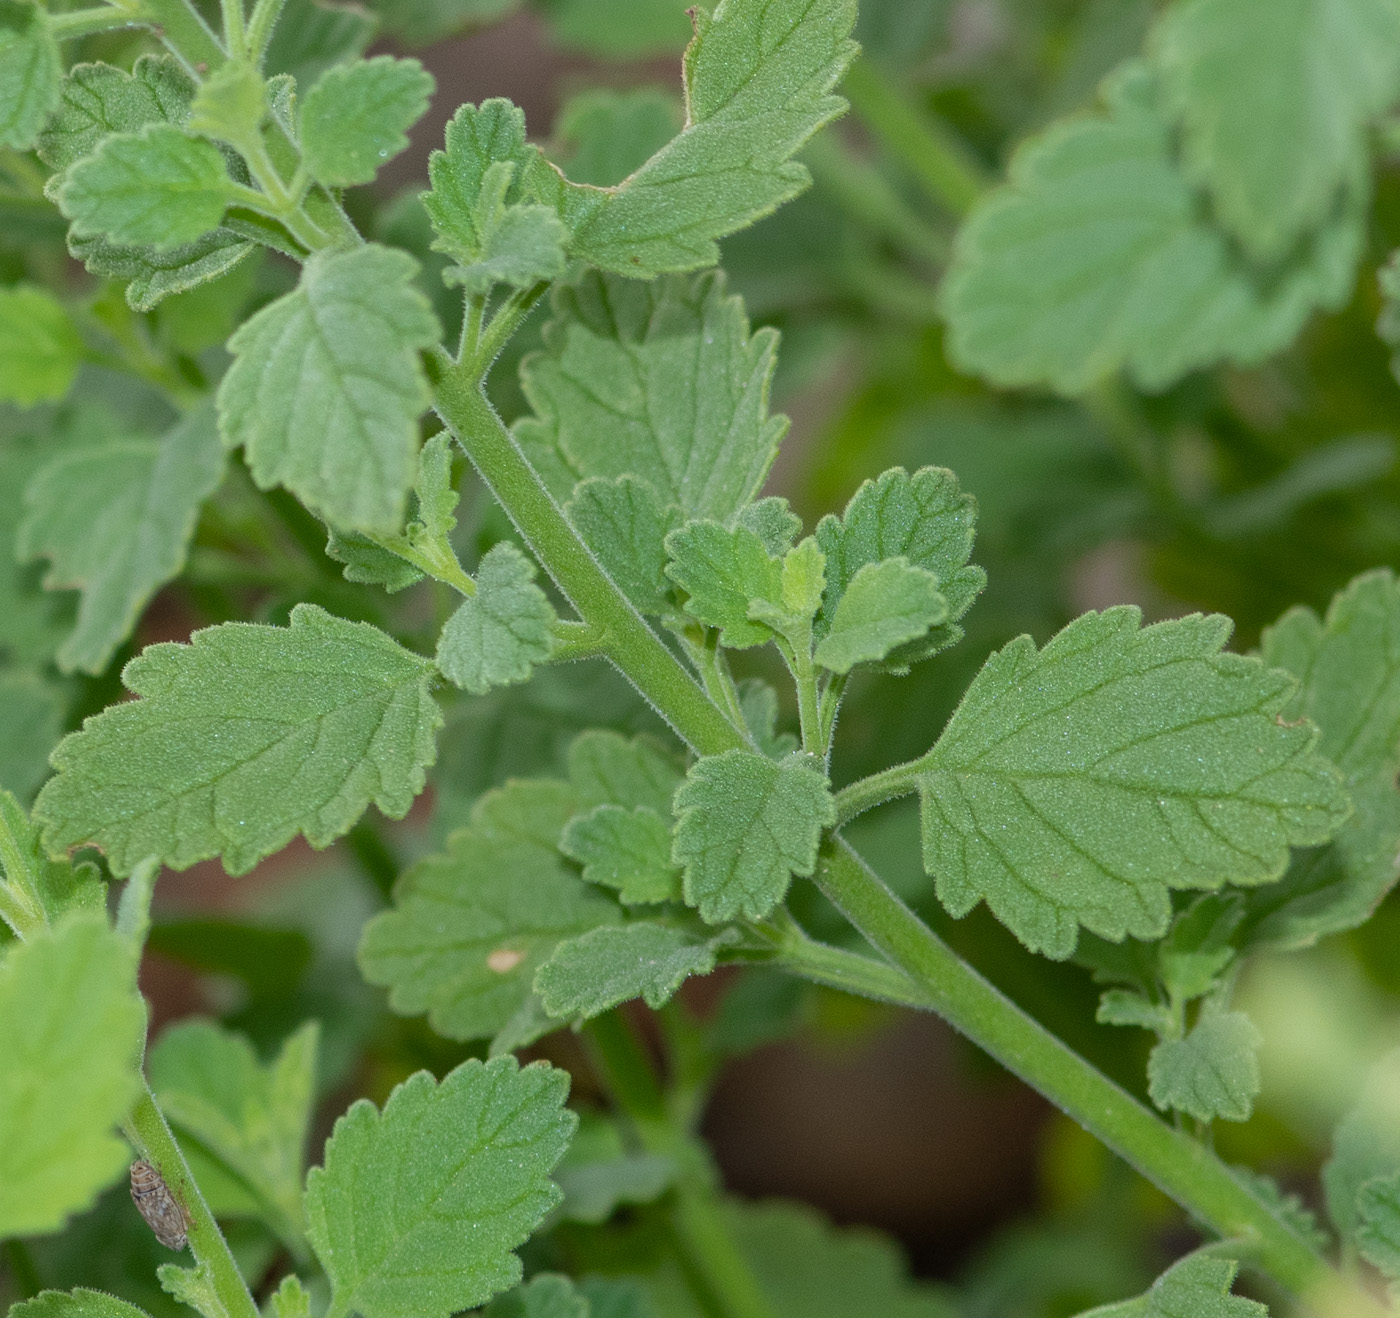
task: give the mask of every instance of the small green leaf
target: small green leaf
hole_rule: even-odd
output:
[[[18,532],[17,551],[24,560],[45,555],[52,564],[43,584],[50,589],[79,589],[82,593],[75,628],[56,654],[60,670],[101,674],[155,592],[180,573],[203,501],[220,483],[224,462],[212,407],[204,406],[189,414],[162,439],[116,439],[59,455],[34,475],[25,491],[26,513]]]
[[[569,1075],[540,1062],[522,1069],[507,1057],[461,1064],[438,1084],[428,1072],[419,1072],[392,1092],[382,1112],[361,1098],[338,1121],[325,1150],[324,1166],[309,1173],[305,1198],[310,1238],[332,1284],[331,1313],[359,1312],[365,1318],[442,1318],[481,1303],[518,1282],[522,1268],[514,1252],[561,1197],[549,1174],[566,1149],[578,1119],[564,1107]]]
[[[738,684],[740,708],[749,731],[761,752],[770,758],[780,760],[798,748],[798,739],[791,733],[778,733],[779,700],[776,691],[760,678],[746,678]]]
[[[460,285],[469,293],[484,297],[499,282],[523,289],[541,281],[553,281],[564,274],[567,231],[553,210],[541,205],[507,205],[505,199],[514,172],[510,162],[496,162],[486,171],[474,221],[481,246],[464,261],[444,274],[445,283]]]
[[[536,1275],[528,1282],[494,1299],[483,1312],[483,1318],[590,1318],[591,1311],[587,1300],[578,1292],[570,1279],[562,1275],[545,1273]]]
[[[445,541],[457,524],[455,511],[460,498],[451,478],[454,446],[451,436],[444,430],[425,441],[418,455],[418,474],[414,488],[418,505],[417,516],[408,529],[410,540]]]
[[[271,1298],[272,1312],[275,1318],[311,1318],[311,1302],[310,1297],[300,1280],[294,1273],[284,1277]]]
[[[1237,892],[1204,894],[1175,916],[1170,931],[1156,949],[1161,983],[1170,998],[1181,1003],[1201,997],[1211,991],[1221,974],[1236,956],[1230,941],[1244,918],[1245,896]]]
[[[688,976],[709,974],[715,966],[716,949],[723,939],[701,940],[682,930],[648,921],[623,926],[598,928],[561,943],[535,974],[535,988],[548,1015],[561,1019],[594,1017],[625,1001],[640,997],[654,1010],[666,1004]]]
[[[249,63],[240,59],[230,59],[203,79],[190,105],[190,116],[186,126],[191,133],[223,142],[246,154],[259,148],[259,131],[268,113],[268,89],[258,71]]]
[[[311,87],[329,67],[360,57],[369,45],[378,27],[377,16],[352,5],[323,4],[315,0],[289,0],[284,5],[268,46],[264,66],[268,76],[291,74],[299,87]]]
[[[771,496],[760,499],[741,508],[735,519],[736,524],[750,529],[757,534],[768,552],[775,557],[784,558],[793,547],[796,536],[802,531],[802,521],[790,508],[785,498]]]
[[[894,648],[922,637],[930,628],[947,620],[949,604],[939,589],[938,578],[928,570],[910,565],[907,559],[899,557],[862,565],[846,586],[832,617],[829,630],[814,652],[817,664],[839,673],[847,673],[857,663],[883,660]]]
[[[471,826],[451,834],[445,853],[426,857],[407,870],[396,887],[394,909],[378,914],[364,927],[358,959],[366,980],[390,988],[390,1006],[401,1015],[427,1012],[432,1029],[452,1039],[488,1038],[505,1028],[528,999],[535,970],[561,940],[622,918],[616,903],[581,881],[557,853],[557,838],[578,804],[574,793],[562,782],[519,780],[482,798],[473,809]]]
[[[161,1287],[178,1302],[194,1310],[205,1318],[225,1318],[228,1309],[219,1293],[210,1264],[206,1260],[195,1267],[184,1267],[170,1263],[161,1263],[156,1270]]]
[[[1280,717],[1296,689],[1289,675],[1251,659],[1220,652],[1230,630],[1229,619],[1197,615],[1142,628],[1137,608],[1121,607],[1079,617],[1039,651],[1028,636],[1012,642],[986,662],[928,757],[920,777],[925,868],[936,880],[939,899],[957,917],[981,901],[1030,948],[1061,959],[1073,952],[1080,925],[1108,939],[1161,937],[1171,916],[1169,889],[1272,883],[1288,865],[1288,846],[1324,842],[1351,810],[1336,770],[1315,753],[1316,729]]]
[[[758,600],[781,612],[782,588],[782,563],[769,555],[757,533],[741,525],[729,530],[716,521],[693,521],[666,536],[666,549],[671,559],[665,572],[687,594],[686,611],[708,625],[721,628],[721,643],[731,648],[746,648],[765,643],[774,637],[770,625],[752,620],[751,606]]]
[[[511,542],[500,542],[482,558],[476,579],[477,593],[460,604],[441,633],[437,650],[437,666],[452,683],[474,694],[484,694],[489,688],[527,681],[534,665],[547,661],[552,647],[554,611],[543,591],[534,583],[535,567]]]
[[[9,1311],[9,1318],[148,1318],[144,1311],[131,1304],[100,1291],[80,1288],[67,1292],[47,1290],[32,1299],[15,1304]]]
[[[1171,1031],[1174,1026],[1173,1014],[1166,1006],[1152,1002],[1138,992],[1116,988],[1103,991],[1095,1016],[1097,1023],[1144,1028],[1162,1036]]]
[[[40,401],[61,399],[70,389],[85,352],[81,337],[61,302],[47,291],[27,284],[0,290],[0,402],[13,402],[27,408]]]
[[[306,93],[299,112],[300,142],[305,163],[313,178],[330,187],[369,183],[382,165],[408,147],[407,130],[424,114],[436,82],[417,60],[381,56],[329,68]]]
[[[1147,1294],[1136,1299],[1101,1307],[1083,1314],[1079,1318],[1268,1318],[1268,1310],[1263,1304],[1230,1294],[1239,1265],[1235,1260],[1218,1257],[1203,1250],[1187,1256],[1175,1264],[1154,1282]]]
[[[234,622],[196,631],[188,644],[151,645],[123,670],[123,680],[142,700],[120,703],[89,719],[53,753],[58,772],[41,793],[34,814],[44,824],[46,845],[57,850],[89,841],[102,847],[115,874],[127,874],[141,858],[154,854],[176,869],[218,855],[230,874],[242,873],[301,833],[321,848],[349,829],[372,801],[389,817],[402,818],[423,786],[441,716],[429,692],[434,668],[368,624],[342,621],[311,605],[296,606],[288,629]]]
[[[252,242],[226,228],[219,228],[192,243],[163,250],[154,247],[112,244],[104,238],[76,238],[70,233],[68,244],[71,255],[83,262],[90,273],[128,282],[125,295],[129,307],[140,312],[150,311],[166,298],[199,287],[227,274],[256,250]]]
[[[644,904],[680,900],[680,874],[671,861],[671,828],[666,820],[644,805],[631,810],[615,804],[602,804],[570,821],[561,839],[560,848],[563,853],[583,865],[583,876],[586,881],[616,889],[623,904]]]
[[[422,579],[423,573],[408,561],[360,533],[329,528],[325,553],[330,558],[343,565],[342,574],[347,581],[381,586],[387,593],[397,593]]]
[[[1363,1184],[1358,1195],[1357,1209],[1360,1220],[1356,1235],[1357,1243],[1363,1256],[1393,1281],[1400,1281],[1400,1172],[1386,1177],[1377,1178]]]
[[[1160,1042],[1153,1050],[1148,1063],[1149,1093],[1154,1103],[1163,1110],[1174,1109],[1206,1123],[1218,1118],[1234,1121],[1247,1121],[1261,1084],[1257,1052],[1263,1037],[1245,1014],[1233,1011],[1207,1010],[1185,1038]]]
[[[440,329],[428,302],[411,284],[417,264],[405,253],[370,244],[351,251],[317,253],[307,261],[298,288],[265,307],[241,326],[228,343],[235,359],[217,391],[221,427],[227,446],[244,445],[253,476],[262,489],[282,484],[337,528],[396,534],[402,527],[418,449],[417,419],[428,403],[427,383],[418,353],[438,341]]]
[[[9,854],[13,864],[12,869],[0,860],[0,877],[19,905],[45,924],[53,926],[69,911],[102,915],[106,911],[107,889],[93,863],[86,861],[75,866],[69,858],[51,859],[42,847],[39,829],[33,825],[11,792],[0,790],[0,826],[13,841],[14,849]]]
[[[665,818],[670,818],[672,797],[683,776],[673,755],[647,737],[626,738],[614,731],[590,730],[578,735],[569,746],[567,757],[569,779],[582,809],[604,804],[612,804],[629,809],[646,808]]]
[[[103,914],[77,914],[6,949],[0,966],[0,1115],[0,1239],[56,1231],[70,1215],[86,1208],[125,1168],[129,1155],[115,1128],[128,1114],[140,1088],[138,1067],[145,1027],[145,1006],[135,986],[135,965],[129,942],[109,928]]]
[[[778,763],[752,752],[736,750],[697,761],[676,793],[674,805],[678,821],[673,844],[673,860],[683,867],[684,900],[696,907],[707,922],[716,923],[741,915],[762,920],[785,896],[792,875],[812,875],[822,830],[835,822],[835,807],[825,778],[806,756],[796,755]]]
[[[662,505],[653,485],[630,475],[615,478],[589,477],[578,484],[564,511],[611,577],[641,612],[658,615],[675,610],[665,573],[666,556],[665,537],[680,525],[681,515],[675,505]]]
[[[43,10],[27,0],[0,0],[0,145],[24,151],[32,146],[47,118],[59,101],[62,71],[59,49]]]
[[[1400,1174],[1400,1051],[1391,1051],[1378,1062],[1367,1079],[1352,1109],[1342,1118],[1335,1131],[1331,1158],[1323,1167],[1322,1178],[1328,1212],[1344,1241],[1358,1244],[1360,1224],[1359,1194],[1367,1182]]]
[[[104,138],[94,151],[70,167],[58,192],[58,205],[71,221],[74,237],[103,237],[118,244],[147,244],[163,250],[194,242],[217,227],[232,196],[233,184],[218,148],[167,123],[153,123],[135,133],[121,133]]]

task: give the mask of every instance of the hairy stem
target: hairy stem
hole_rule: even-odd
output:
[[[917,775],[923,761],[913,761],[890,768],[853,783],[835,794],[838,828],[867,810],[892,799],[917,791]]]
[[[260,66],[265,55],[274,30],[286,0],[257,0],[248,24],[246,42],[248,57],[255,65]]]
[[[127,9],[103,5],[97,7],[75,10],[49,16],[48,24],[50,32],[58,39],[73,39],[113,29],[138,25],[149,18],[144,9]]]
[[[219,40],[189,0],[144,0],[142,10],[164,44],[185,66],[190,73],[200,79],[220,67],[228,57]]]

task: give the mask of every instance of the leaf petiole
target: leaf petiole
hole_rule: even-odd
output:
[[[48,19],[48,27],[53,36],[59,40],[74,39],[113,29],[140,25],[149,21],[151,16],[145,9],[139,6],[128,8],[110,5],[103,5],[52,15]]]

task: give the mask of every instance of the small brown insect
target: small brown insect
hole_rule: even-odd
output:
[[[185,1249],[189,1222],[186,1213],[156,1169],[145,1160],[138,1160],[130,1167],[130,1182],[132,1198],[138,1210],[160,1242],[168,1248],[178,1251]]]

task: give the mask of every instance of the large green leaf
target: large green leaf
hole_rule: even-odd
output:
[[[125,668],[122,679],[142,700],[120,703],[89,719],[53,753],[57,772],[34,807],[50,848],[92,842],[102,847],[114,872],[125,875],[144,856],[155,855],[176,869],[219,855],[229,873],[242,873],[301,833],[321,848],[349,829],[372,801],[388,816],[402,818],[423,786],[441,716],[429,692],[434,667],[367,624],[342,621],[311,605],[298,605],[287,628],[233,622],[195,632],[189,645],[163,643],[149,647]]]
[[[1194,616],[1141,628],[1139,610],[1127,606],[1083,615],[1039,650],[1024,635],[988,659],[920,770],[924,861],[945,907],[960,917],[981,901],[1030,948],[1061,959],[1072,953],[1081,926],[1108,939],[1161,937],[1171,914],[1170,889],[1264,884],[1281,877],[1290,847],[1325,842],[1351,811],[1338,772],[1315,752],[1316,728],[1280,717],[1297,687],[1286,673],[1220,650],[1231,631],[1226,618]]]

